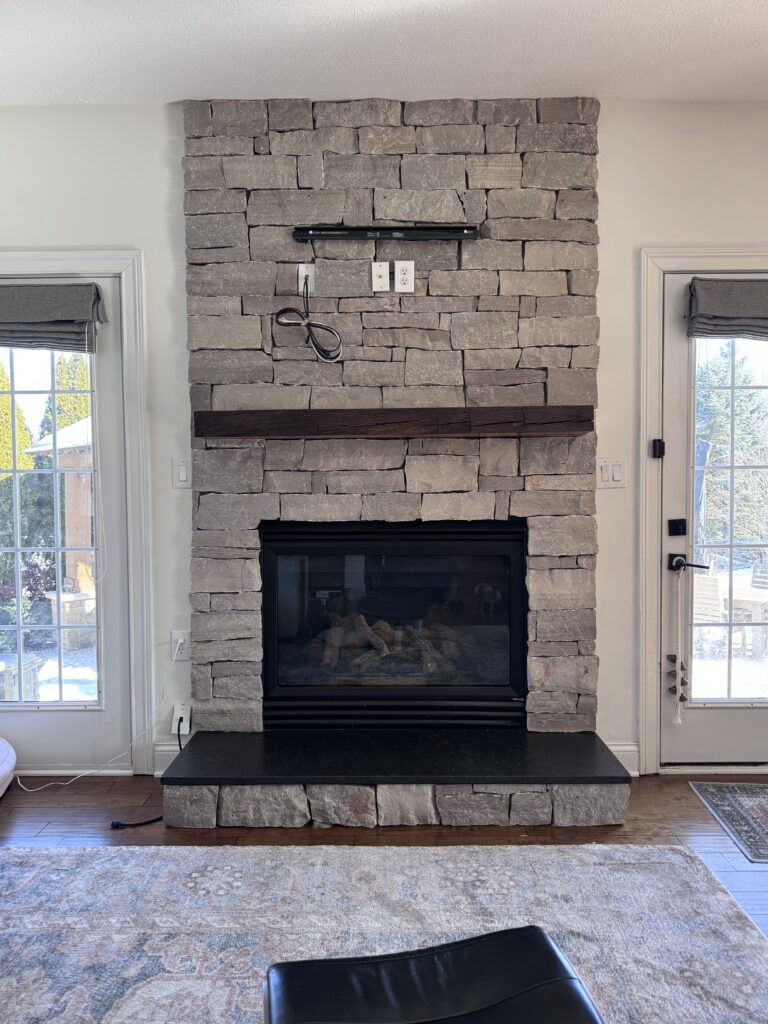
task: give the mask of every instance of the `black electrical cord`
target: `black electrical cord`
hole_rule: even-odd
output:
[[[302,291],[303,305],[303,310],[292,307],[287,307],[280,310],[275,314],[275,320],[280,326],[293,327],[305,327],[307,331],[306,341],[311,344],[315,352],[320,359],[327,362],[337,362],[342,356],[342,341],[338,332],[330,326],[311,320],[309,308],[309,276],[305,275]],[[334,347],[328,348],[321,343],[315,332],[325,332],[333,337],[336,343]]]
[[[117,820],[111,821],[111,828],[114,830],[139,827],[159,822],[163,820],[163,815],[157,817],[137,822],[124,822]],[[182,750],[181,735],[181,727],[184,720],[181,715],[177,722],[177,740],[180,752]]]

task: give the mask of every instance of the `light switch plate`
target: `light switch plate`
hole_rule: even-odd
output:
[[[191,458],[172,458],[172,486],[175,488],[191,488]]]
[[[372,290],[375,292],[388,292],[390,289],[390,281],[389,262],[372,262]]]
[[[626,457],[598,457],[596,461],[597,478],[596,485],[598,489],[614,489],[626,487]]]
[[[300,263],[297,267],[297,294],[301,296],[303,294],[304,280],[307,275],[309,278],[309,295],[313,295],[315,291],[316,278],[315,277],[315,265],[311,263]]]
[[[395,292],[406,293],[414,293],[415,269],[415,265],[414,261],[395,261],[394,265],[395,273]]]

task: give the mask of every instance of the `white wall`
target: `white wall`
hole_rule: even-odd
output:
[[[638,435],[640,249],[644,247],[767,245],[766,172],[768,168],[768,104],[705,104],[635,103],[605,101],[599,121],[600,273],[597,308],[601,318],[601,360],[599,372],[598,455],[627,455],[627,490],[598,491],[598,652],[601,656],[598,733],[610,744],[635,745],[638,738],[637,536],[639,496],[635,482],[641,447]]]
[[[765,177],[768,166],[768,105],[693,105],[605,101],[600,120],[600,284],[597,303],[602,325],[599,424],[599,454],[628,456],[628,489],[599,492],[598,649],[602,660],[598,728],[603,739],[624,748],[631,768],[638,738],[637,595],[638,455],[639,249],[645,246],[768,244]],[[46,247],[138,247],[145,253],[148,333],[155,673],[158,693],[169,663],[169,631],[188,622],[189,493],[170,487],[170,459],[188,448],[181,159],[183,142],[179,108],[153,107],[0,109],[0,244],[5,248]],[[168,680],[168,696],[188,694],[187,666],[176,665]],[[161,717],[158,741],[168,741],[169,712]]]
[[[170,662],[170,629],[188,627],[188,572],[190,533],[190,491],[171,489],[171,457],[189,450],[189,418],[184,285],[185,263],[181,161],[183,141],[180,106],[168,107],[112,107],[0,108],[0,245],[7,249],[40,248],[139,248],[145,256],[147,329],[153,604],[153,637],[156,695],[160,690]],[[188,665],[177,664],[169,675],[167,696],[187,696],[189,691]],[[158,740],[170,740],[171,708],[158,717]]]

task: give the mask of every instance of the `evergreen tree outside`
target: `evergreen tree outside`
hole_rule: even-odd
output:
[[[55,368],[56,408],[56,422],[58,431],[91,415],[90,393],[77,394],[65,393],[69,391],[77,391],[90,392],[90,375],[86,356],[80,353],[73,353],[69,355],[63,354],[58,357]],[[40,436],[50,435],[53,430],[53,395],[48,400],[40,426]]]

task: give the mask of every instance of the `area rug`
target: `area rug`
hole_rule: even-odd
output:
[[[537,923],[549,932],[581,973],[607,1024],[753,1024],[768,1020],[768,942],[692,851],[676,847],[594,845],[577,847],[448,847],[50,848],[0,850],[0,1019],[6,1024],[92,1024],[239,1024],[261,1020],[261,980],[271,961],[370,954],[420,947],[504,928]]]
[[[757,863],[768,863],[768,784],[700,782],[689,785],[750,861]]]

